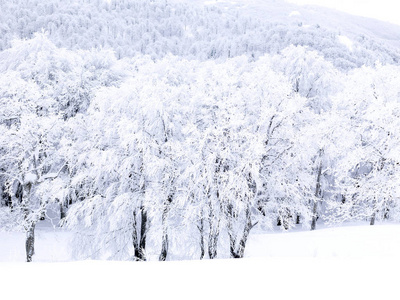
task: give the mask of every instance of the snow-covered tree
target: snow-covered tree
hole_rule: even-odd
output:
[[[27,261],[31,261],[34,253],[34,233],[35,225],[45,212],[46,204],[40,188],[42,183],[55,177],[62,171],[63,165],[55,152],[60,134],[60,121],[53,110],[54,102],[44,96],[42,89],[32,82],[27,82],[12,72],[7,72],[2,76],[4,89],[0,90],[2,95],[0,106],[6,107],[1,116],[2,121],[0,125],[2,134],[0,138],[0,148],[2,152],[1,175],[6,181],[7,192],[11,197],[12,207],[20,217],[19,223],[27,233],[26,246]]]
[[[397,154],[400,143],[396,128],[398,128],[398,98],[399,94],[397,80],[398,68],[377,66],[377,69],[365,68],[356,71],[348,76],[346,87],[342,94],[338,95],[339,102],[339,108],[347,118],[347,122],[342,123],[343,127],[354,132],[354,137],[350,148],[341,164],[344,197],[341,203],[336,203],[335,207],[338,213],[337,220],[358,219],[368,218],[372,226],[376,220],[387,219],[391,216],[396,218],[398,213],[398,205],[399,193],[398,188],[399,164]]]

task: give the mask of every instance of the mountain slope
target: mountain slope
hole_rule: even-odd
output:
[[[290,23],[294,21],[305,24],[314,25],[318,24],[330,30],[347,34],[353,37],[361,35],[365,35],[375,40],[378,40],[396,48],[400,48],[400,26],[392,23],[386,22],[371,18],[354,15],[325,7],[313,5],[299,5],[292,3],[285,2],[284,0],[238,0],[234,1],[214,0],[210,1],[198,0],[172,0],[179,3],[189,2],[194,5],[202,5],[215,6],[227,12],[231,11],[238,10],[243,14],[260,19],[268,20],[271,22]]]
[[[60,1],[54,0],[40,1],[15,0],[0,3],[0,8],[3,13],[0,17],[0,50],[11,47],[11,40],[15,38],[31,38],[36,31],[45,31],[56,46],[74,49],[109,48],[116,52],[118,58],[129,57],[139,54],[149,54],[155,59],[164,57],[167,53],[188,58],[201,60],[232,57],[244,54],[257,58],[265,53],[277,53],[292,44],[306,46],[321,53],[326,59],[332,61],[336,67],[346,70],[365,65],[372,65],[378,60],[384,63],[398,63],[400,59],[399,40],[400,34],[397,26],[365,18],[357,17],[327,9],[315,7],[303,7],[277,0],[227,1],[154,1],[150,2],[136,1],[116,1],[108,2],[88,0],[84,2],[73,0]],[[353,48],[343,43],[340,36],[344,36],[353,43]]]
[[[396,47],[400,47],[400,26],[379,20],[350,14],[336,10],[324,7],[312,5],[297,5],[292,3],[288,3],[282,0],[251,0],[249,1],[240,0],[236,1],[205,1],[207,3],[218,6],[227,10],[238,9],[249,14],[251,16],[263,19],[267,19],[273,22],[289,23],[295,20],[304,24],[314,25],[319,24],[328,29],[350,35],[352,37],[364,34],[370,37],[390,44]],[[203,1],[195,1],[196,2],[203,2]]]

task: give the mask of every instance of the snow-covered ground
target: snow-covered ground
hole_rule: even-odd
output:
[[[400,258],[400,225],[391,223],[369,226],[364,223],[354,223],[339,227],[330,227],[320,226],[316,231],[310,231],[299,228],[288,232],[278,231],[260,234],[254,233],[250,235],[247,245],[245,255],[248,258],[262,257],[269,258],[281,257],[328,258],[352,258],[385,257]],[[72,237],[72,233],[51,225],[48,221],[38,224],[36,229],[35,254],[33,261],[38,263],[49,262],[67,262],[73,260],[69,246],[69,242]],[[21,232],[0,232],[0,262],[25,262],[25,235]]]
[[[269,234],[255,234],[250,236],[246,252],[246,256],[251,257],[329,257],[352,258],[387,257],[400,258],[400,225],[396,224],[390,224],[371,226],[352,223],[341,227],[330,227],[320,228],[315,231],[302,231],[276,232]]]
[[[299,230],[291,232],[277,232],[266,234],[253,234],[250,238],[246,252],[246,258],[241,260],[217,260],[137,263],[131,262],[89,261],[67,262],[70,258],[67,246],[71,233],[45,226],[37,228],[36,253],[33,264],[24,263],[24,235],[20,234],[0,232],[0,267],[1,299],[135,299],[146,296],[146,299],[266,299],[272,297],[284,299],[397,299],[397,275],[400,265],[400,224],[381,224],[376,226],[356,225],[333,228],[321,228],[313,232]]]
[[[368,259],[330,258],[285,258],[281,257],[235,260],[226,260],[179,262],[148,262],[144,263],[93,261],[48,264],[44,263],[22,264],[14,263],[4,263],[0,265],[1,293],[2,299],[207,299],[360,299],[398,299],[398,281],[397,274],[400,264],[398,259],[379,257]]]

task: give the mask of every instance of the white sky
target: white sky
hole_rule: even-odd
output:
[[[285,0],[285,1],[298,4],[310,4],[324,6],[332,8],[356,15],[368,17],[390,22],[396,24],[400,25],[400,0]]]

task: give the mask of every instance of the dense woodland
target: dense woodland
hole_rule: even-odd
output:
[[[26,244],[27,262],[33,259],[35,225],[47,216],[48,209],[57,207],[61,226],[76,233],[73,246],[77,258],[145,260],[156,257],[160,260],[230,257],[243,257],[248,236],[254,231],[289,230],[297,226],[307,229],[318,229],[318,222],[333,224],[356,220],[367,220],[372,226],[377,220],[400,221],[400,65],[400,51],[362,36],[355,39],[351,48],[340,42],[340,33],[327,30],[320,23],[305,27],[298,23],[278,24],[241,15],[240,11],[224,12],[210,6],[205,7],[165,1],[55,1],[0,1],[0,206],[0,230],[24,230],[27,234]]]

